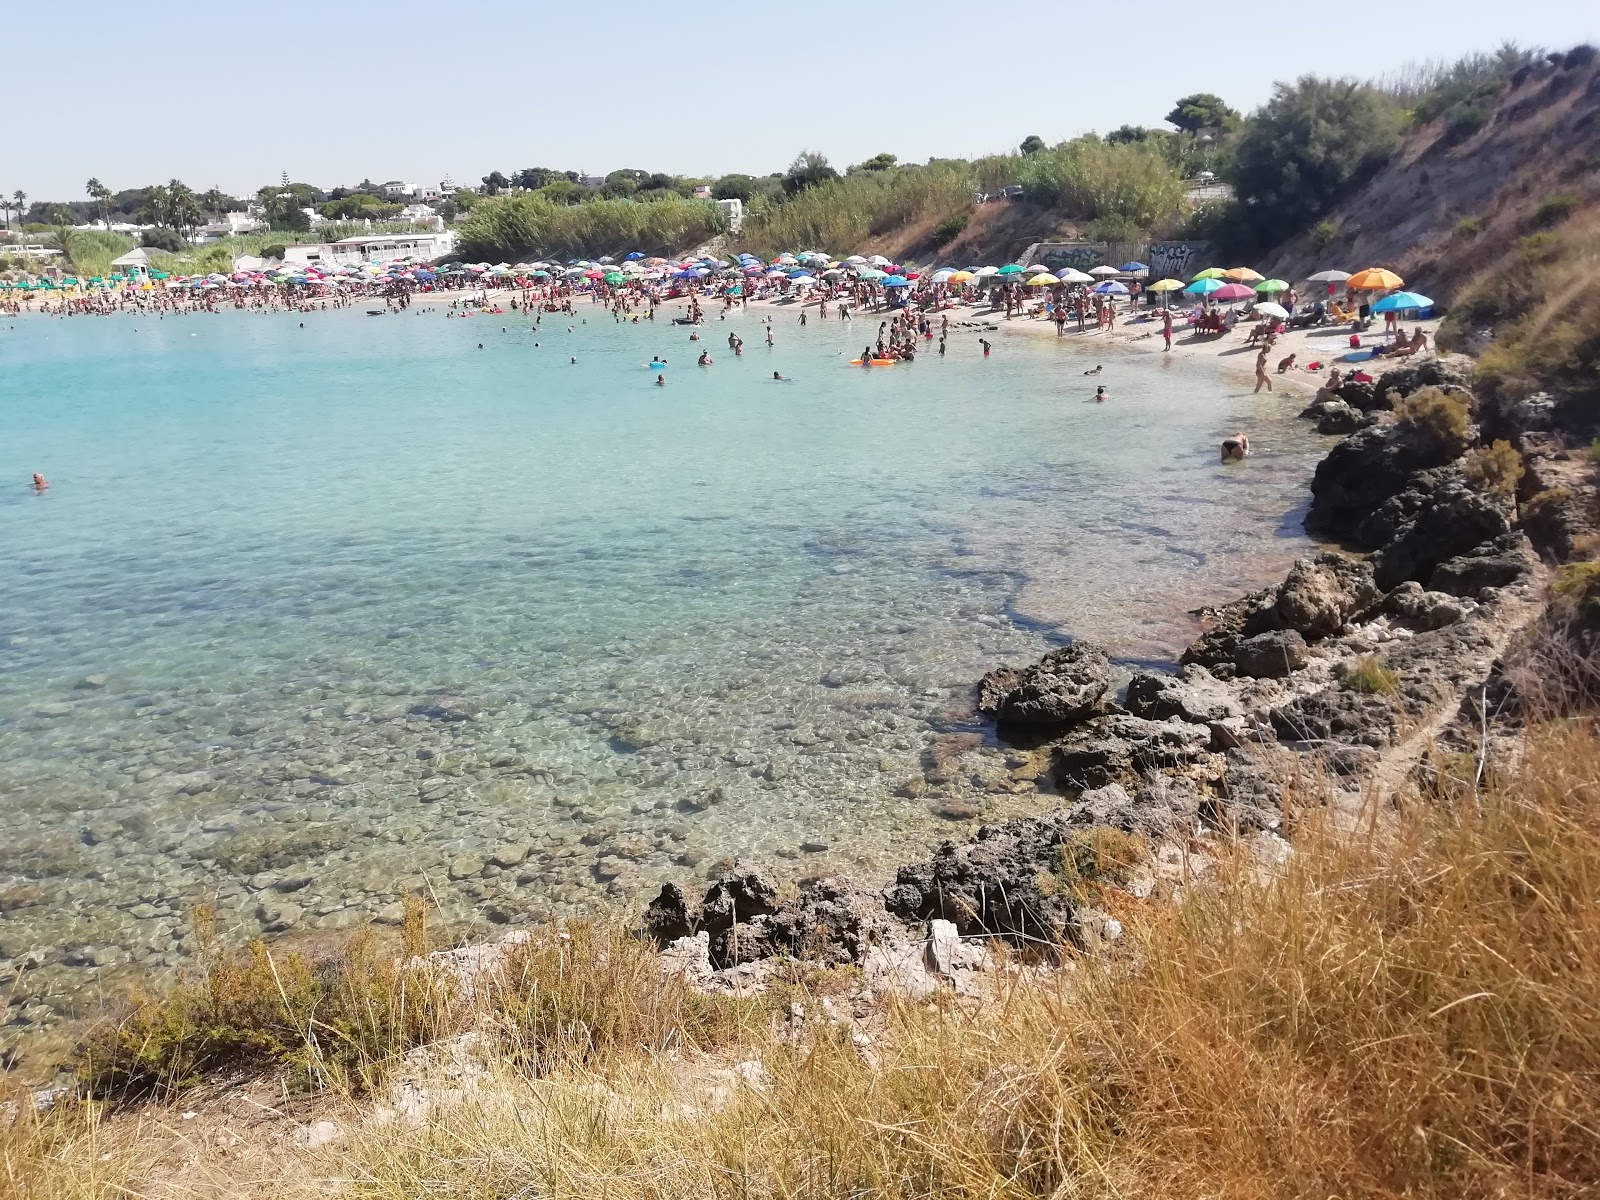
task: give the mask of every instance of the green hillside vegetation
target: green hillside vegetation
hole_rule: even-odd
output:
[[[725,221],[714,203],[667,193],[655,200],[597,199],[578,204],[557,203],[539,192],[490,197],[475,204],[459,228],[461,257],[496,262],[548,257],[592,257],[624,250],[663,255],[699,244],[725,229]]]

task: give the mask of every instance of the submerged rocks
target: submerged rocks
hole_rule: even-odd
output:
[[[1023,668],[1002,667],[985,674],[978,687],[978,710],[1001,721],[1038,726],[1066,726],[1083,720],[1100,710],[1102,701],[1110,687],[1110,664],[1103,650],[1091,644],[1080,642],[1047,653],[1039,662]]]

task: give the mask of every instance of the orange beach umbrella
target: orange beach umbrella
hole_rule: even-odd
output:
[[[1235,267],[1224,272],[1223,277],[1232,282],[1247,284],[1251,284],[1264,280],[1263,276],[1251,269],[1242,267]]]
[[[1405,281],[1395,273],[1386,269],[1374,267],[1359,272],[1346,280],[1346,287],[1353,290],[1392,290],[1404,286]]]

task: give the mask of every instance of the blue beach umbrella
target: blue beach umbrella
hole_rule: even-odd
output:
[[[681,279],[696,279],[700,278],[699,272],[694,269],[685,269],[674,274],[672,278]]]
[[[634,251],[625,256],[624,261],[634,261],[642,259],[644,256],[642,252]]]
[[[1126,286],[1119,282],[1115,281],[1107,281],[1098,285],[1093,289],[1096,293],[1105,294],[1127,294],[1128,290]]]
[[[1417,293],[1401,291],[1382,298],[1371,307],[1373,312],[1384,312],[1431,308],[1434,304],[1433,300]]]
[[[1125,273],[1133,273],[1145,271],[1149,269],[1147,265],[1139,262],[1130,262],[1121,265],[1118,269]]]
[[[910,281],[901,275],[892,275],[886,277],[881,281],[882,285],[887,288],[894,287],[906,287],[910,286]]]
[[[1226,286],[1225,282],[1217,278],[1208,278],[1206,279],[1198,279],[1183,289],[1185,294],[1198,295],[1209,295]]]

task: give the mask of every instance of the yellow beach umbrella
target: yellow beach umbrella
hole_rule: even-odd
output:
[[[1225,271],[1223,277],[1232,282],[1248,284],[1262,281],[1265,277],[1251,269],[1242,267],[1237,267]]]
[[[1397,289],[1404,286],[1404,280],[1394,272],[1381,268],[1368,268],[1350,277],[1346,282],[1346,287],[1355,290],[1388,290]]]
[[[1149,285],[1147,290],[1154,292],[1168,292],[1181,290],[1185,286],[1182,281],[1168,278],[1156,282]]]
[[[977,277],[971,271],[961,270],[955,272],[947,278],[946,283],[957,284],[971,281]]]
[[[1054,275],[1048,272],[1044,272],[1031,278],[1027,282],[1027,286],[1033,287],[1040,286],[1050,286],[1059,284],[1061,281]]]
[[[1208,268],[1196,273],[1192,278],[1196,281],[1215,278],[1222,278],[1225,274],[1224,269],[1213,267]]]

